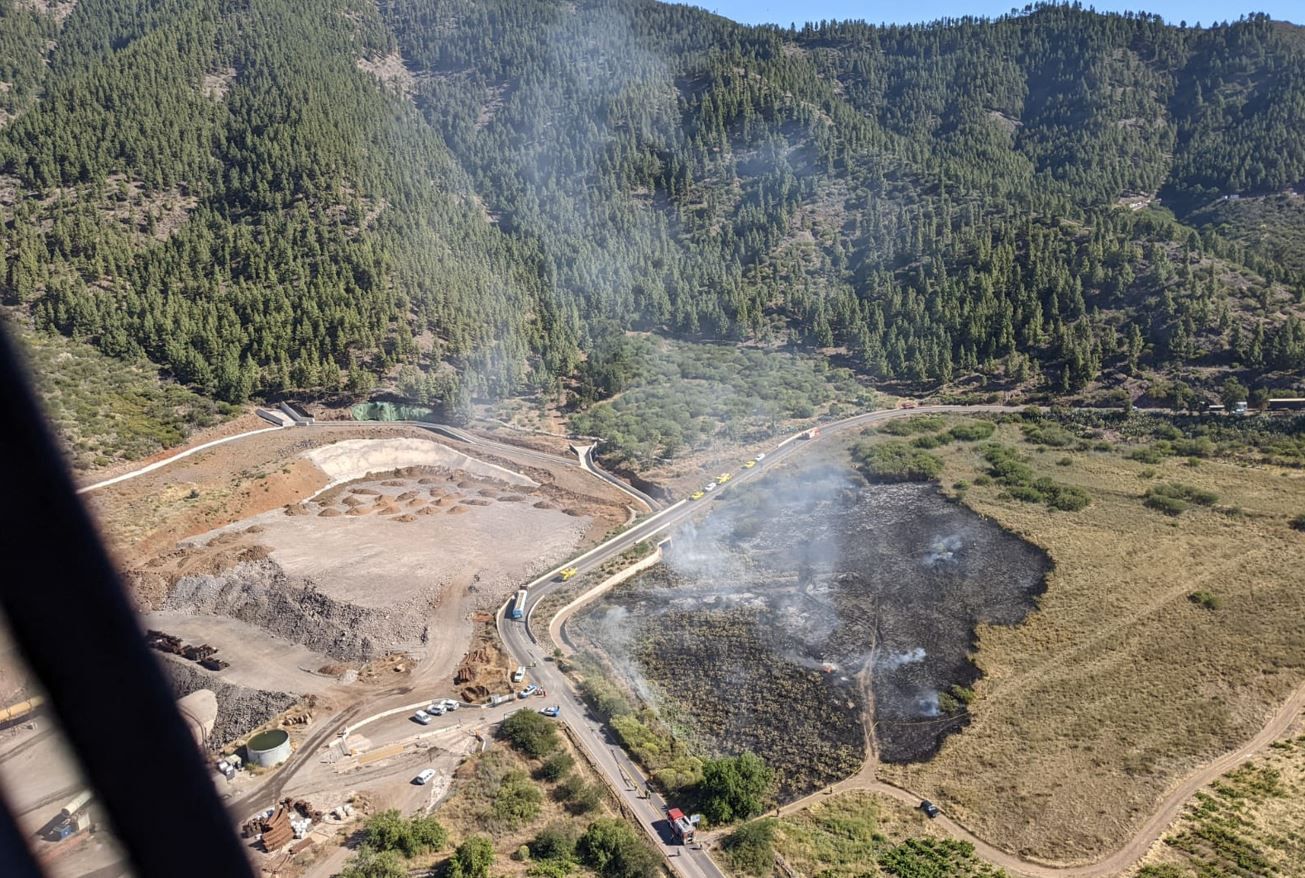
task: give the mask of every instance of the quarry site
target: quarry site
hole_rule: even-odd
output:
[[[476,702],[510,688],[510,668],[492,634],[493,613],[520,585],[631,518],[633,499],[581,470],[564,441],[520,453],[498,444],[482,453],[427,430],[381,425],[321,424],[310,430],[281,430],[220,446],[88,495],[117,555],[153,646],[178,698],[211,691],[216,710],[200,736],[214,757],[236,752],[259,729],[285,729],[291,750],[315,758],[325,719],[358,705],[439,695]],[[57,736],[30,716],[0,726],[0,775],[17,790],[15,806],[25,827],[41,834],[82,788]],[[406,772],[415,745],[404,723],[393,734],[351,737],[349,772],[304,770],[289,791],[328,810],[354,800],[383,805],[394,772]],[[459,724],[422,743],[422,753],[445,752],[448,773],[477,740]],[[11,650],[0,668],[1,699],[7,706],[30,688]],[[251,771],[220,782],[229,801],[254,804],[245,794],[261,785]],[[82,874],[81,855],[58,849],[74,874]],[[34,774],[32,765],[65,765]]]

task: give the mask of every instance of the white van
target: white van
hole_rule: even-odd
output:
[[[412,783],[418,785],[424,785],[430,781],[435,775],[435,770],[427,768],[414,777]]]
[[[518,683],[524,681],[526,670],[524,666],[518,666],[512,675],[511,679],[513,683]]]

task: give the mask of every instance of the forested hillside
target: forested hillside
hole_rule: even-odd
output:
[[[994,21],[961,19],[907,28],[830,22],[793,29],[743,27],[697,9],[636,0],[258,0],[81,0],[73,8],[0,0],[0,189],[3,298],[10,314],[125,359],[147,358],[196,390],[228,402],[281,391],[365,393],[389,386],[402,368],[408,394],[461,410],[469,399],[540,390],[557,399],[585,383],[623,330],[821,350],[876,382],[929,386],[956,381],[1046,394],[1079,393],[1173,377],[1210,390],[1232,373],[1250,385],[1289,387],[1305,364],[1305,208],[1305,33],[1259,17],[1204,28],[1048,5]]]

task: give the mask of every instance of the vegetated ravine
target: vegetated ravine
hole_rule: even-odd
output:
[[[572,622],[572,636],[603,653],[631,686],[709,748],[723,753],[753,749],[778,770],[781,797],[799,795],[854,773],[866,755],[865,717],[871,721],[878,758],[896,763],[931,758],[946,736],[967,725],[966,699],[980,672],[971,660],[977,624],[1014,625],[1035,608],[1050,563],[1045,553],[923,484],[869,485],[849,468],[822,464],[784,472],[716,501],[709,517],[676,533],[661,565],[623,585]]]

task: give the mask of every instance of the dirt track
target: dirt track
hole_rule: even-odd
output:
[[[1140,826],[1126,845],[1104,858],[1092,863],[1058,865],[1027,860],[1008,852],[977,836],[945,814],[940,814],[935,821],[955,838],[973,844],[979,857],[1010,872],[1030,878],[1107,878],[1119,875],[1139,861],[1172,824],[1186,804],[1198,790],[1231,771],[1283,736],[1305,708],[1305,687],[1301,687],[1279,710],[1257,735],[1241,747],[1220,757],[1184,779],[1167,793],[1148,819]],[[780,815],[787,815],[804,809],[834,794],[856,791],[866,791],[891,798],[914,807],[922,798],[911,791],[878,780],[875,775],[875,760],[871,758],[859,773],[823,791],[789,803],[780,809]]]

